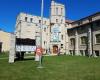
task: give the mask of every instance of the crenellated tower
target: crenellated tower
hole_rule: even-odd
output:
[[[64,51],[65,49],[65,5],[57,2],[54,1],[56,0],[52,0],[51,2],[50,15],[50,48],[52,51],[52,53],[58,53],[58,52],[60,48],[60,52],[62,53],[66,52]]]

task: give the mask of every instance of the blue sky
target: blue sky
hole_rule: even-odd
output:
[[[0,28],[5,31],[9,32],[13,32],[15,28],[16,19],[17,15],[21,12],[29,13],[30,14],[37,15],[39,16],[40,14],[41,6],[40,2],[41,4],[41,0],[0,0]],[[73,20],[77,20],[92,14],[100,11],[100,0],[54,0],[61,3],[62,3],[66,5],[66,18],[69,19]],[[50,1],[52,0],[44,0],[44,15],[45,17],[49,17],[50,13],[49,15],[50,8],[49,10],[50,6]]]

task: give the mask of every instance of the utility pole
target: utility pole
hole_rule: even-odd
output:
[[[42,0],[41,7],[41,19],[40,32],[40,46],[42,50],[42,33],[43,21],[43,17],[44,5],[44,0]],[[38,68],[43,68],[42,65],[42,54],[43,54],[41,50],[41,55],[39,55],[39,64]]]

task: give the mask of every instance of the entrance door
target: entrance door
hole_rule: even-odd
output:
[[[2,43],[0,41],[0,53],[2,50]]]
[[[56,54],[58,53],[58,47],[59,46],[55,45],[53,47],[53,53]]]

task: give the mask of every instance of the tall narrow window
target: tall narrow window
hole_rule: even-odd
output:
[[[46,21],[43,23],[46,24]]]
[[[44,46],[46,42],[44,40]]]
[[[46,32],[46,28],[44,28],[44,32]]]
[[[25,17],[25,18],[26,23],[28,18],[26,17]]]
[[[63,35],[61,35],[61,39],[63,40]]]
[[[63,19],[61,19],[61,23],[63,23]]]
[[[61,48],[63,48],[63,44],[61,44]]]
[[[63,8],[61,8],[61,15],[63,15]]]
[[[56,15],[58,15],[58,8],[56,8]]]
[[[98,44],[99,43],[100,45],[100,34],[96,34],[96,44]]]
[[[56,19],[56,22],[58,22],[58,19]]]
[[[30,22],[33,22],[33,18],[30,18]]]
[[[41,20],[39,20],[39,23],[41,23]]]

